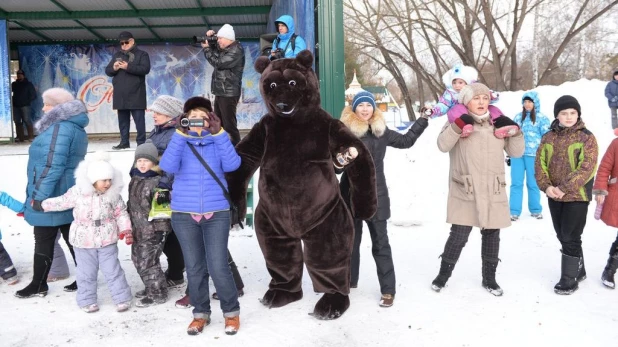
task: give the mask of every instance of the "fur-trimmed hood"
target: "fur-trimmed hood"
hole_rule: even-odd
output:
[[[74,100],[56,106],[51,110],[43,115],[43,116],[40,120],[36,122],[35,127],[38,132],[41,133],[47,129],[52,125],[59,122],[71,119],[71,118],[76,117],[72,121],[84,128],[88,125],[89,121],[86,108],[83,102],[79,100]],[[77,117],[83,114],[85,117]]]
[[[371,132],[377,137],[381,137],[384,133],[386,129],[386,124],[383,113],[380,109],[376,108],[372,117],[366,122],[358,117],[355,112],[353,112],[351,106],[347,106],[342,110],[341,120],[351,131],[354,135],[360,138],[368,132],[371,126]]]
[[[87,176],[88,170],[90,163],[91,162],[87,160],[82,160],[79,164],[75,171],[75,186],[79,188],[80,192],[85,195],[91,195],[96,193],[94,186],[90,182]],[[124,185],[123,176],[120,170],[114,167],[113,168],[113,175],[111,185],[107,191],[100,195],[112,198],[117,195],[120,195],[122,189]]]

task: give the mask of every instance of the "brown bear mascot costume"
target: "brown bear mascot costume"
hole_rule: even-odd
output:
[[[303,261],[306,266],[316,292],[324,293],[311,314],[320,319],[334,319],[339,317],[349,308],[350,261],[354,235],[352,215],[361,219],[369,219],[376,211],[377,202],[374,163],[365,145],[338,120],[334,119],[320,107],[319,83],[312,67],[313,57],[310,51],[304,50],[294,58],[271,61],[266,57],[259,57],[254,66],[261,75],[260,90],[269,111],[235,147],[242,160],[242,167],[226,176],[232,200],[238,207],[241,219],[246,215],[246,186],[256,170],[260,168],[258,188],[260,199],[255,211],[255,230],[271,279],[268,290],[260,301],[269,308],[281,307],[302,298]],[[337,154],[345,152],[350,147],[357,148],[358,156],[346,166],[351,185],[351,212],[341,197],[333,163]]]

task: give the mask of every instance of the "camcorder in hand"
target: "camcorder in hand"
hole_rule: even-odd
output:
[[[271,58],[271,60],[274,60],[284,58],[284,52],[281,48],[277,48],[274,52],[273,50],[274,55]]]
[[[183,127],[204,127],[204,119],[202,118],[194,118],[190,119],[188,118],[184,118],[180,120],[180,125]]]
[[[212,35],[214,36],[194,36],[192,37],[193,43],[204,43],[202,42],[216,43],[218,38],[216,35]]]

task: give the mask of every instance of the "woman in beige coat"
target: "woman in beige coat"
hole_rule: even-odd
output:
[[[482,236],[482,286],[494,295],[499,297],[503,292],[494,277],[498,263],[500,229],[511,226],[505,176],[504,150],[512,157],[521,157],[524,151],[524,140],[521,132],[509,138],[500,139],[494,136],[494,127],[489,116],[488,107],[490,99],[490,90],[482,83],[472,83],[462,89],[459,95],[459,102],[466,106],[469,114],[463,115],[452,124],[447,122],[438,137],[438,147],[443,152],[448,152],[450,157],[449,192],[447,207],[447,223],[452,224],[451,231],[444,250],[439,274],[432,283],[432,289],[438,292],[444,287],[450,276],[473,227],[480,227]],[[467,124],[473,124],[473,133],[465,138],[460,137],[463,127]]]

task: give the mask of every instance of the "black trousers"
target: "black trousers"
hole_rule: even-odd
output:
[[[130,119],[132,114],[135,125],[137,133],[136,141],[138,145],[142,144],[146,141],[145,122],[145,110],[130,110],[127,109],[123,110],[117,110],[118,118],[119,128],[121,139],[120,143],[125,145],[129,145]]]
[[[372,243],[372,254],[375,260],[379,284],[382,294],[396,294],[396,280],[391,248],[388,237],[387,230],[387,220],[366,220],[368,226]],[[354,244],[351,261],[351,284],[354,285],[358,283],[360,262],[360,245],[362,240],[363,224],[363,220],[354,219]]]
[[[73,247],[69,241],[69,236],[70,224],[63,224],[65,225],[46,227],[48,226],[35,226],[34,231],[35,247],[34,254],[35,252],[34,262],[39,261],[36,259],[42,259],[36,257],[36,254],[40,254],[48,257],[50,261],[53,260],[54,254],[54,246],[58,229],[60,231],[75,262],[75,255]],[[45,281],[48,279],[45,278],[41,279],[32,279],[38,281],[40,280]],[[35,268],[38,264],[34,264]]]
[[[589,202],[559,202],[552,199],[548,198],[549,207],[552,220],[557,237],[561,244],[563,253],[570,256],[577,257],[582,257],[582,242],[581,238],[586,222]]]
[[[167,277],[172,280],[178,281],[183,279],[184,277],[183,273],[185,266],[182,250],[179,242],[173,230],[167,237],[164,245],[163,252],[166,256],[168,261]]]
[[[216,95],[214,105],[214,113],[220,117],[224,130],[229,134],[232,144],[235,145],[240,141],[240,133],[238,129],[237,122],[236,111],[240,96],[229,97],[217,96]]]
[[[464,247],[468,240],[470,234],[473,227],[453,224],[442,255],[442,259],[446,262],[454,265],[458,260]],[[482,240],[481,255],[484,260],[498,261],[500,238],[500,229],[481,229]]]

